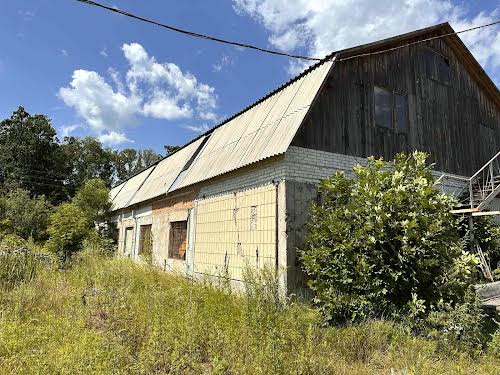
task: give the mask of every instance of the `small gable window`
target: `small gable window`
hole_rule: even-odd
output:
[[[407,132],[408,126],[408,111],[407,96],[399,94],[395,92],[378,86],[374,86],[374,121],[376,126],[400,132]]]
[[[451,80],[451,70],[450,63],[449,59],[442,55],[434,51],[429,48],[424,48],[424,56],[426,75],[427,77],[444,84],[449,84]]]

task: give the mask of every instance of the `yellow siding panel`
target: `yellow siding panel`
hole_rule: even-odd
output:
[[[243,191],[204,199],[197,202],[194,266],[196,272],[219,276],[224,274],[235,280],[243,280],[243,270],[247,267],[263,267],[266,263],[275,265],[275,253],[276,189],[273,184]]]

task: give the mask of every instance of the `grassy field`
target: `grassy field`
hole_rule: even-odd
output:
[[[125,260],[83,257],[68,271],[41,269],[31,281],[0,290],[0,374],[213,374],[499,374],[500,361],[488,355],[473,359],[462,353],[440,352],[437,342],[405,334],[399,327],[389,322],[375,321],[348,327],[324,327],[316,311],[306,305],[295,303],[284,306],[277,301],[270,286],[259,286],[258,281],[244,297],[207,283],[197,283]]]

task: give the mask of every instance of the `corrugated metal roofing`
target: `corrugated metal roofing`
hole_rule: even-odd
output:
[[[159,162],[143,184],[128,204],[131,205],[141,202],[166,194],[186,164],[196,151],[205,138],[203,137],[192,143],[175,153]]]
[[[246,111],[214,130],[207,142],[187,172],[182,182],[175,185],[177,189],[226,173],[230,171],[267,158],[284,153],[288,148],[291,142],[332,66],[332,61],[325,61],[301,77]]]
[[[131,201],[138,190],[152,171],[157,165],[153,165],[153,166],[145,170],[126,181],[120,191],[117,193],[112,201],[112,211],[124,208],[130,205],[130,201]],[[114,188],[112,191],[117,188],[121,186],[120,184],[119,186]]]
[[[112,201],[112,211],[121,209],[222,174],[261,160],[284,153],[288,148],[329,72],[333,63],[331,60],[325,60],[311,68],[262,99],[207,133],[194,140],[175,153],[129,179],[124,183],[113,188],[110,193]],[[197,156],[186,171],[182,169],[193,156]]]

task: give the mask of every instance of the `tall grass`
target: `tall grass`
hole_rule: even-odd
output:
[[[495,358],[486,356],[475,361],[460,353],[451,358],[439,353],[435,342],[403,334],[399,327],[389,322],[373,321],[350,327],[324,327],[320,316],[315,310],[303,304],[291,302],[284,304],[271,273],[250,276],[246,293],[238,293],[206,283],[199,283],[136,264],[128,260],[82,256],[70,270],[63,272],[44,269],[30,282],[19,284],[13,289],[0,293],[0,374],[266,374],[498,374],[499,363]]]

